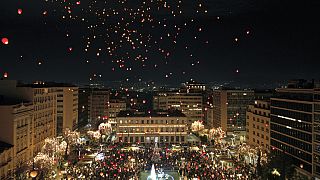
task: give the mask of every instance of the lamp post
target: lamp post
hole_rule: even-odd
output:
[[[210,152],[211,158],[214,165],[215,163],[213,157],[214,153],[212,152]]]
[[[36,179],[37,175],[38,177],[38,172],[35,168],[34,163],[34,157],[33,160],[32,171],[30,171],[29,175],[32,179]]]

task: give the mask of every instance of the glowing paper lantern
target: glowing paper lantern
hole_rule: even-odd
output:
[[[1,40],[3,44],[8,45],[9,43],[9,42],[8,38],[2,38],[2,40]]]
[[[18,9],[17,12],[20,16],[21,15],[23,11],[22,9]]]

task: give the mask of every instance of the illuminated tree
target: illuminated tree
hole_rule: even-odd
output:
[[[67,128],[64,130],[63,137],[64,141],[66,142],[65,155],[65,159],[67,159],[68,155],[69,147],[70,149],[70,144],[73,145],[71,144],[75,144],[77,143],[79,138],[80,138],[80,133],[75,131],[71,131],[71,130]]]
[[[192,123],[191,128],[192,131],[196,132],[200,131],[204,129],[204,126],[202,121],[196,121]]]
[[[220,143],[222,138],[226,137],[225,136],[225,133],[222,129],[221,127],[217,128],[213,128],[209,130],[208,138],[211,140],[215,140],[215,142]]]

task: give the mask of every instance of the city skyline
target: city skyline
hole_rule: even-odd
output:
[[[204,1],[195,3],[159,2],[151,4],[146,0],[146,5],[135,3],[128,3],[124,5],[130,7],[134,13],[141,5],[148,11],[148,6],[152,9],[147,14],[151,17],[149,22],[138,12],[136,19],[125,14],[126,10],[116,1],[107,4],[101,3],[89,8],[87,1],[45,1],[24,2],[15,0],[2,2],[0,14],[1,31],[0,37],[8,39],[8,44],[1,43],[0,51],[2,55],[0,63],[0,73],[8,75],[10,79],[19,79],[25,81],[33,81],[37,80],[80,83],[89,83],[91,78],[97,78],[103,82],[118,80],[132,82],[147,81],[152,80],[166,84],[176,84],[187,81],[192,78],[204,82],[233,82],[255,86],[298,78],[313,79],[320,78],[317,69],[319,56],[317,43],[319,39],[318,33],[319,28],[316,22],[316,8],[319,2],[311,1],[298,3],[285,1],[280,2],[274,1],[257,2],[248,0],[240,2],[230,1]],[[121,38],[111,26],[120,19],[114,15],[100,19],[100,16],[88,11],[92,10],[101,14],[106,7],[105,13],[116,11],[123,12],[123,21],[131,23],[126,30],[137,30],[141,35],[142,44],[135,49],[127,44],[122,45],[117,53],[109,53],[107,48],[111,48],[112,42]],[[105,26],[99,29],[87,30],[87,26],[100,24],[105,21]],[[168,7],[176,13],[176,17],[167,11]],[[122,64],[115,61],[126,58]],[[88,40],[88,36],[91,43],[87,50]],[[147,46],[148,52],[144,51],[143,46]],[[161,10],[152,11],[153,7]],[[156,26],[153,22],[161,23]],[[125,26],[120,24],[119,29]],[[132,41],[136,38],[131,35]],[[147,58],[144,62],[142,57]],[[152,38],[148,39],[149,34]]]

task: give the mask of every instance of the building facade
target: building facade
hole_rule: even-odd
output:
[[[0,179],[8,179],[12,178],[14,174],[13,157],[13,146],[10,144],[0,141]]]
[[[187,82],[182,84],[182,88],[186,90],[186,92],[191,93],[201,93],[206,91],[206,87],[204,83],[199,83],[193,80],[191,80]]]
[[[204,123],[206,127],[210,129],[214,127],[213,124],[213,105],[211,105],[205,104],[204,107]]]
[[[214,90],[212,100],[213,98],[213,125],[215,128],[222,127],[222,130],[228,133],[232,133],[241,131],[246,132],[246,110],[249,104],[252,104],[254,101],[254,91],[246,90],[226,90],[222,89],[220,90]]]
[[[33,84],[22,84],[17,81],[13,80],[0,80],[0,95],[3,95],[9,98],[20,99],[26,102],[32,102],[33,106],[32,134],[33,134],[32,138],[33,154],[35,154],[40,151],[44,143],[44,140],[49,137],[55,137],[56,135],[57,124],[56,119],[57,119],[56,112],[56,107],[57,99],[55,89],[49,86],[42,82],[37,82]]]
[[[62,134],[64,129],[67,129],[74,130],[78,128],[78,87],[72,85],[62,84],[55,84],[57,85],[52,85],[55,87],[57,95],[57,134],[60,135]]]
[[[271,132],[270,134],[271,138],[270,142],[272,150],[276,153],[281,154],[285,153],[293,159],[293,163],[300,174],[305,175],[310,178],[313,177],[320,178],[320,89],[315,87],[309,88],[300,87],[298,88],[282,88],[276,90],[276,96],[271,99],[271,115],[270,126]]]
[[[121,111],[116,118],[117,124],[116,132],[117,130],[118,141],[122,142],[137,143],[148,144],[158,142],[156,143],[163,144],[182,143],[186,143],[187,131],[187,119],[185,115],[179,111],[175,110],[175,111],[136,112],[130,111]]]
[[[32,135],[33,115],[33,103],[20,103],[23,101],[11,100],[1,101],[0,108],[0,115],[1,113],[0,122],[1,126],[0,127],[0,141],[4,142],[8,144],[12,145],[12,159],[11,163],[12,163],[11,171],[15,172],[16,170],[25,165],[26,162],[30,160],[33,156],[33,146],[32,141],[33,133]]]
[[[198,121],[198,120],[202,121],[204,117],[203,108],[203,99],[202,94],[196,93],[191,93],[171,92],[167,92],[163,93],[159,93],[153,97],[153,109],[156,110],[165,110],[176,109],[180,111],[186,115],[188,121],[187,122],[188,125],[191,125],[193,121]]]
[[[109,101],[108,114],[109,112],[108,122],[112,124],[113,125],[117,124],[116,123],[116,118],[118,114],[122,111],[125,111],[126,109],[126,102],[123,100],[117,99],[113,99]]]
[[[259,147],[267,153],[270,149],[270,101],[256,100],[254,104],[249,106],[246,113],[247,117],[246,126],[246,142],[250,145]]]
[[[88,124],[89,116],[89,101],[90,89],[86,88],[79,88],[78,93],[78,126],[80,129]]]
[[[89,121],[93,126],[97,126],[100,121],[109,117],[108,110],[109,101],[110,91],[106,89],[90,89],[88,100],[88,109]]]

